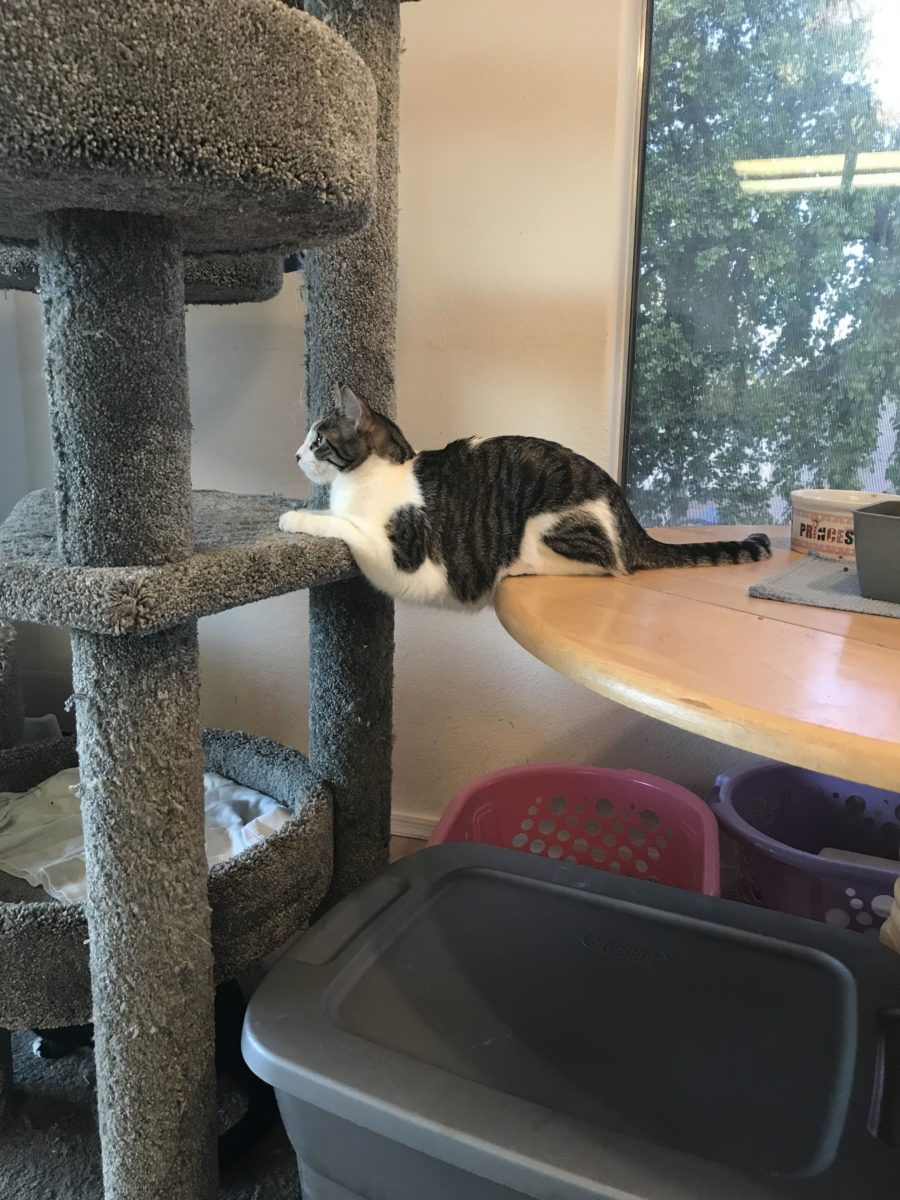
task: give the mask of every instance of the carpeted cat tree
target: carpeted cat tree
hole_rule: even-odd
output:
[[[317,247],[308,256],[308,413],[320,413],[336,379],[357,387],[384,412],[393,412],[399,0],[310,0],[307,13],[280,0],[99,0],[76,11],[61,0],[8,0],[0,36],[0,285],[39,289],[43,310],[56,487],[24,498],[0,529],[0,617],[70,626],[89,900],[84,910],[10,889],[0,909],[0,1028],[94,1023],[105,1200],[206,1200],[216,1195],[212,986],[280,946],[321,904],[367,879],[386,859],[389,826],[392,628],[391,607],[359,580],[345,546],[277,533],[286,498],[190,492],[190,422],[184,342],[184,302],[261,299],[278,288],[282,255],[299,247]],[[311,592],[310,760],[264,739],[198,728],[198,617],[307,586]],[[206,766],[285,801],[293,818],[265,842],[208,872],[204,855],[202,781]],[[15,1095],[0,1128],[0,1195],[100,1200],[89,1169],[51,1161],[62,1143],[44,1147]],[[65,741],[0,750],[0,790],[24,791],[76,760],[76,747]],[[0,1087],[10,1079],[0,1040]]]

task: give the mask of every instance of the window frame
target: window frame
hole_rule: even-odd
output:
[[[618,360],[615,373],[616,385],[611,406],[610,452],[611,469],[623,490],[627,487],[628,429],[631,415],[637,324],[638,285],[640,265],[640,240],[642,220],[652,45],[652,34],[655,0],[636,0],[640,8],[636,44],[629,39],[630,30],[626,19],[621,46],[623,59],[632,58],[634,72],[623,70],[621,87],[629,92],[620,102],[620,137],[631,143],[623,149],[623,159],[627,164],[623,177],[624,231],[619,276],[622,282],[622,302],[617,308],[618,329],[613,331],[613,343]]]

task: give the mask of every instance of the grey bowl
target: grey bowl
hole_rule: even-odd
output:
[[[871,599],[900,603],[900,499],[879,502],[854,511],[854,523],[856,562],[860,590],[863,595]]]

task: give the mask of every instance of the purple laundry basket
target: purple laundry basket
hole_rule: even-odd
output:
[[[720,774],[708,798],[724,836],[737,849],[737,886],[740,900],[820,921],[851,931],[876,934],[890,912],[894,882],[900,871],[900,860],[896,871],[818,856],[825,847],[893,860],[900,850],[900,794],[855,783],[778,763]]]

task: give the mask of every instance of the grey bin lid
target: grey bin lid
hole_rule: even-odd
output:
[[[887,1196],[900,1186],[897,1098],[900,1089],[900,1000],[900,959],[874,940],[797,918],[510,851],[469,844],[431,848],[402,861],[331,912],[278,963],[250,1002],[243,1050],[251,1069],[283,1092],[380,1135],[529,1196],[550,1200],[627,1197],[651,1200],[758,1200],[792,1196],[831,1200]]]

